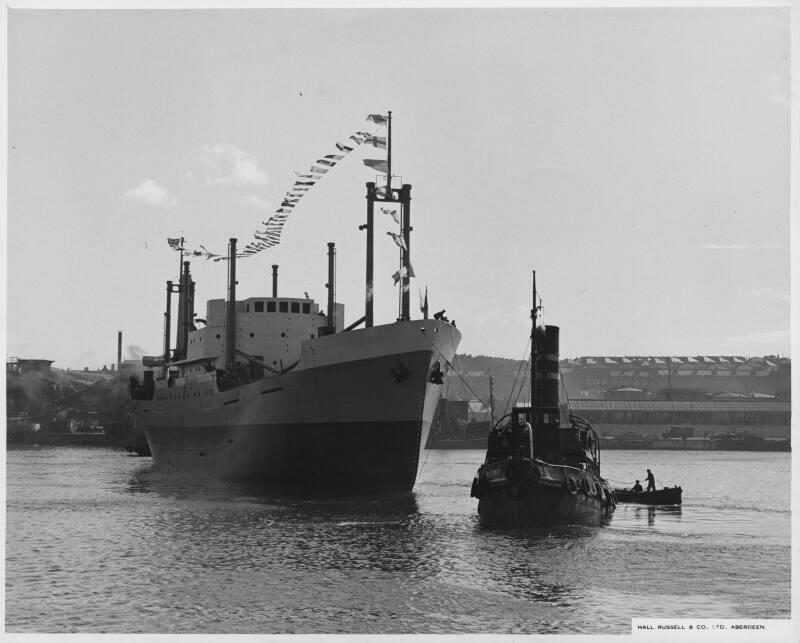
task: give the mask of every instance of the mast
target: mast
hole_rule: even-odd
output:
[[[230,372],[235,365],[236,343],[236,252],[237,238],[229,238],[228,277],[228,298],[226,312],[226,331],[225,354],[225,370]]]
[[[495,402],[493,392],[493,378],[490,371],[489,373],[489,393],[490,413],[491,427],[494,427],[495,419]]]
[[[181,283],[181,279],[183,272],[183,267],[184,245],[184,239],[183,235],[180,239],[180,258],[178,275],[179,277],[179,284]],[[179,314],[180,312],[180,304],[179,306]]]
[[[536,365],[537,353],[536,330],[536,324],[537,312],[536,299],[537,295],[536,290],[536,273],[534,269],[533,273],[532,296],[533,300],[531,312],[532,325],[531,336],[531,354],[530,358],[531,364],[531,392],[530,405],[531,423],[534,428],[538,420],[537,415],[534,409],[537,370]]]
[[[366,274],[365,297],[365,327],[369,328],[373,326],[373,316],[374,294],[373,282],[374,264],[374,203],[376,199],[376,186],[374,182],[366,182],[367,194],[367,221],[365,225],[359,227],[359,229],[366,229]]]
[[[400,203],[401,217],[400,237],[405,245],[405,250],[401,246],[400,255],[401,288],[399,294],[399,321],[410,321],[410,294],[409,290],[410,274],[410,233],[413,229],[410,224],[411,184],[405,184],[398,190],[392,189],[391,150],[391,111],[388,111],[387,154],[385,193],[381,196],[380,188],[376,188],[376,182],[367,182],[367,223],[359,226],[359,230],[367,230],[366,253],[366,295],[364,323],[366,327],[371,327],[373,323],[374,285],[373,275],[374,263],[374,202]],[[397,234],[393,238],[398,239]],[[361,323],[360,319],[356,324]]]
[[[386,196],[388,197],[391,193],[391,181],[392,177],[391,164],[391,133],[392,113],[389,109],[388,114],[387,148],[387,173]]]

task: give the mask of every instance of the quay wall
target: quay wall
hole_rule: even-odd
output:
[[[734,428],[741,428],[750,430],[753,434],[767,438],[791,438],[791,427],[787,425],[760,425],[738,424],[734,426],[730,424],[710,424],[708,425],[694,425],[694,438],[700,438],[726,432],[730,433]],[[621,436],[627,433],[634,433],[646,436],[651,439],[657,439],[670,429],[671,424],[658,425],[608,424],[591,422],[600,437]]]

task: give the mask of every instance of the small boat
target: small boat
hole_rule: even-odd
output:
[[[673,487],[664,487],[663,489],[652,491],[635,491],[623,489],[615,489],[614,492],[619,502],[655,505],[678,505],[682,504],[682,488],[677,485]]]
[[[533,402],[530,406],[515,406],[510,414],[500,419],[489,434],[485,462],[478,470],[472,484],[471,496],[478,498],[478,513],[482,524],[495,527],[533,527],[561,524],[584,523],[598,524],[612,513],[616,505],[614,494],[607,481],[601,477],[599,437],[589,422],[566,411],[560,401],[559,328],[555,326],[537,326],[536,290],[534,273],[534,306],[532,310],[531,395]]]

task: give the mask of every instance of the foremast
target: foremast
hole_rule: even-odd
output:
[[[386,178],[385,186],[379,188],[375,182],[366,182],[367,220],[359,229],[367,231],[366,252],[365,315],[349,328],[353,328],[362,323],[368,328],[374,326],[374,211],[376,202],[400,205],[400,235],[390,234],[400,249],[400,267],[399,271],[400,299],[398,321],[407,321],[411,320],[410,307],[410,280],[413,275],[410,258],[411,208],[411,184],[403,183],[399,189],[392,186],[392,112],[388,111]]]

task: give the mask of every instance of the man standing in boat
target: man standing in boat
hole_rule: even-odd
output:
[[[647,469],[647,477],[646,475],[647,482],[647,492],[656,491],[655,480],[654,475],[650,469]]]

